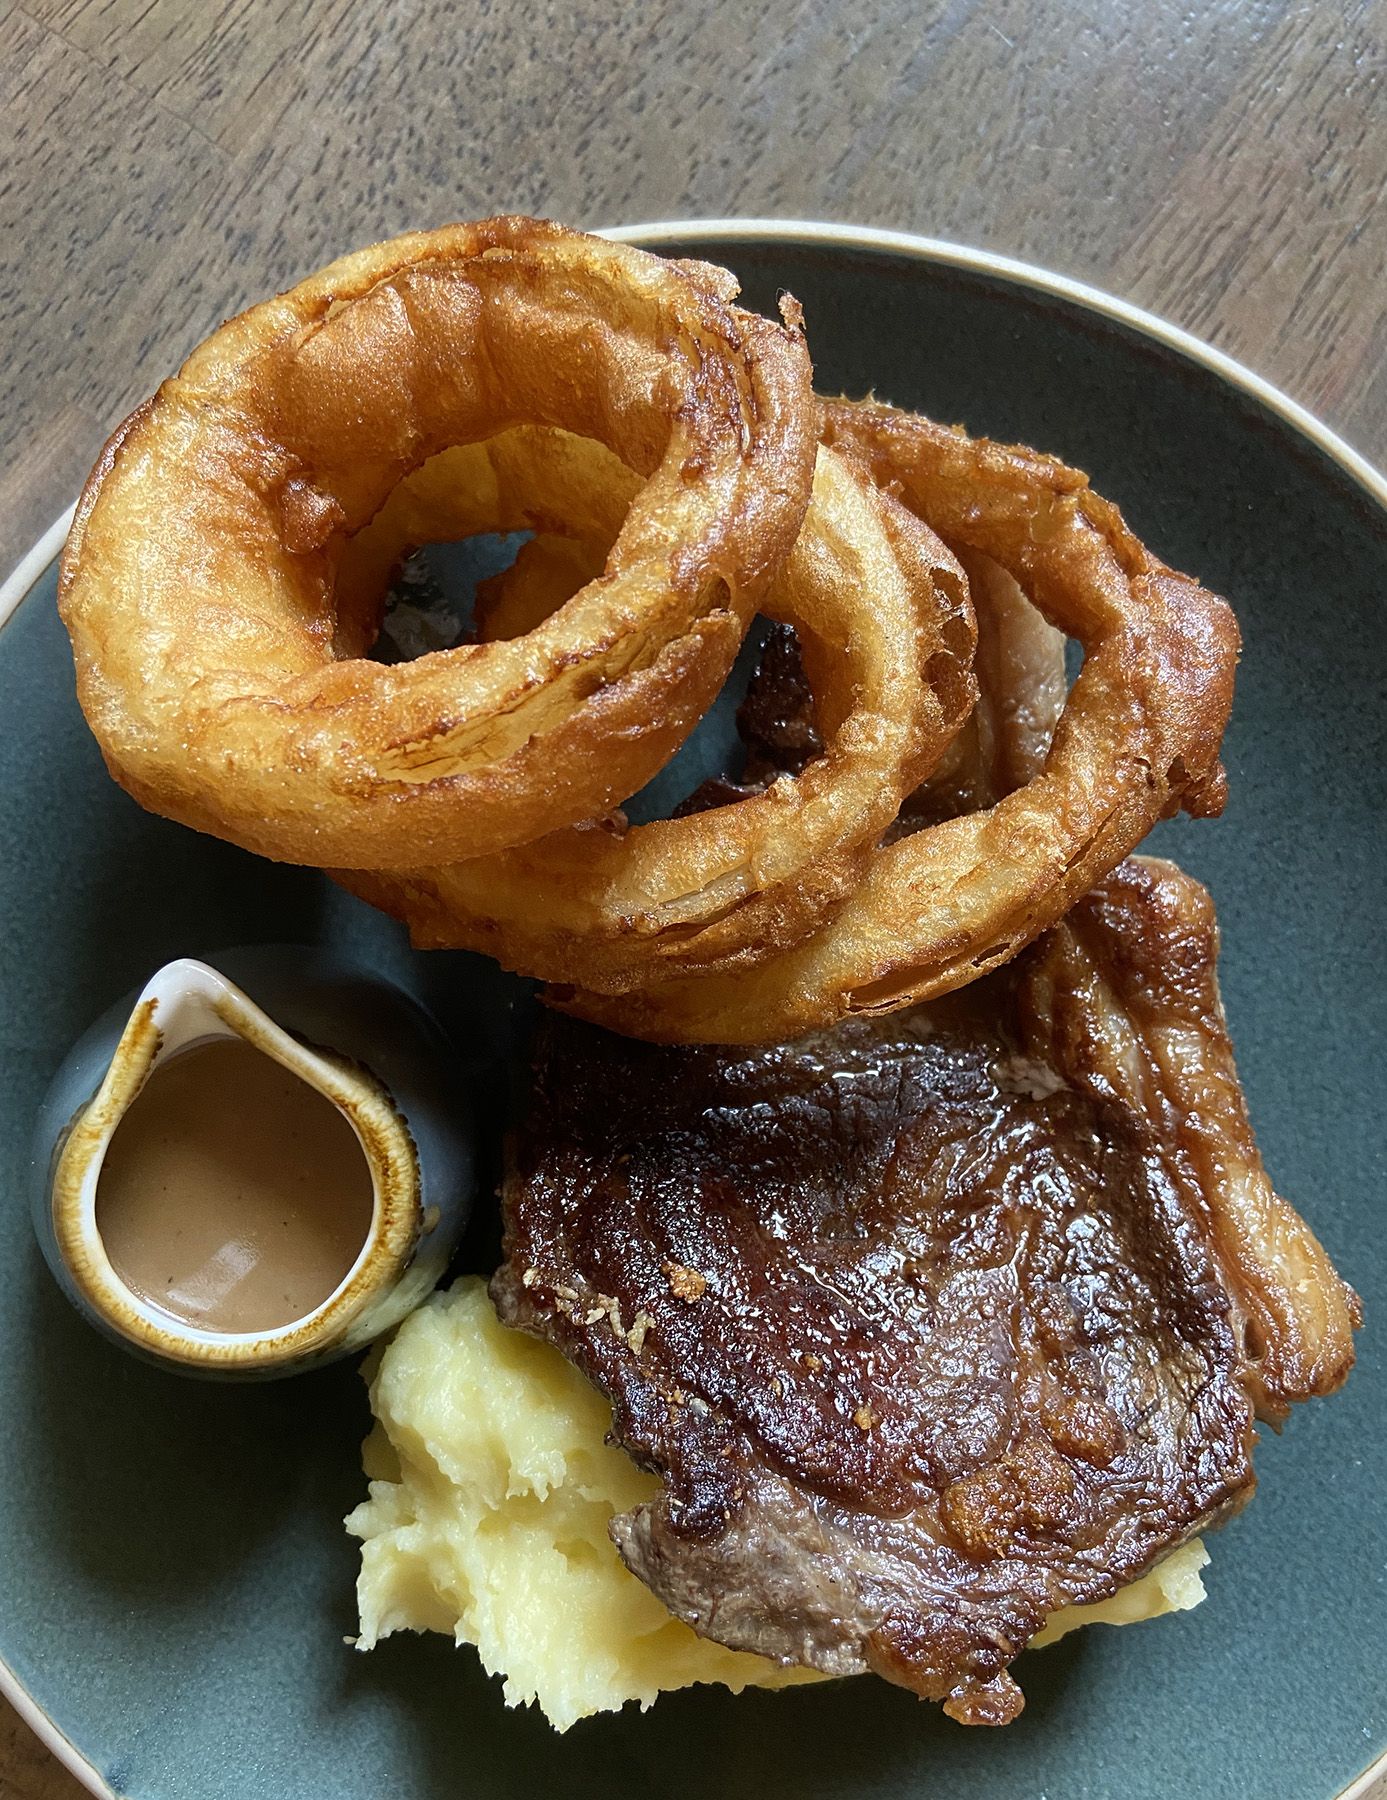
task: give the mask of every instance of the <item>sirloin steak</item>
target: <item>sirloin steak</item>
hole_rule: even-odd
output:
[[[1292,1402],[1337,1387],[1351,1367],[1358,1306],[1302,1219],[1272,1190],[1251,1132],[1217,990],[1217,927],[1208,894],[1171,864],[1132,858],[1012,965],[944,1000],[767,1050],[657,1048],[557,1018],[542,1028],[505,1191],[506,1258],[491,1287],[502,1318],[555,1344],[612,1399],[614,1437],[665,1482],[661,1497],[611,1524],[623,1560],[681,1619],[724,1644],[841,1675],[871,1669],[943,1704],[965,1723],[1006,1723],[1023,1705],[1008,1665],[1058,1607],[1103,1599],[1250,1496],[1254,1417],[1280,1422]],[[980,700],[957,744],[903,811],[892,836],[996,799],[1040,770],[1065,695],[1063,641],[995,565],[967,561],[977,610]],[[793,632],[774,632],[739,718],[751,788],[804,765],[821,747]],[[689,804],[723,805],[746,789],[710,783]]]
[[[1133,858],[1014,965],[943,1001],[767,1050],[657,1048],[557,1018],[543,1026],[505,1192],[506,1258],[491,1287],[502,1318],[555,1344],[612,1399],[615,1439],[666,1483],[659,1499],[612,1522],[626,1565],[694,1629],[729,1645],[841,1675],[870,1669],[929,1697],[965,1723],[1006,1723],[1023,1705],[1007,1667],[1056,1608],[1106,1598],[1194,1532],[1218,1522],[1251,1494],[1254,1420],[1337,1385],[1350,1367],[1357,1306],[1307,1227],[1271,1190],[1250,1132],[1217,994],[1213,908],[1203,890],[1171,865]]]

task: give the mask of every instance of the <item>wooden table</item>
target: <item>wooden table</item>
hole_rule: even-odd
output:
[[[408,227],[505,210],[538,211],[579,224],[728,214],[834,218],[918,231],[1027,258],[1119,293],[1203,335],[1281,385],[1377,462],[1387,460],[1387,122],[1387,5],[1232,0],[788,0],[776,7],[693,0],[536,0],[532,6],[420,0],[0,0],[0,338],[7,352],[0,401],[0,568],[8,568],[73,497],[109,428],[219,319],[347,249]],[[80,1789],[0,1707],[0,1796],[7,1800],[66,1800]]]

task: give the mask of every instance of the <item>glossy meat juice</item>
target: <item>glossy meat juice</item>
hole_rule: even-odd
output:
[[[242,1041],[226,1039],[192,1047],[158,1068],[126,1113],[111,1140],[99,1179],[96,1222],[112,1267],[128,1288],[150,1304],[196,1327],[228,1334],[286,1327],[319,1307],[344,1280],[364,1244],[374,1208],[371,1172],[355,1129],[331,1101],[283,1066]]]

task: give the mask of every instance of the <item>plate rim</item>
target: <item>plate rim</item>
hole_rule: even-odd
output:
[[[935,266],[982,274],[1070,303],[1150,338],[1245,393],[1319,449],[1387,513],[1387,476],[1311,411],[1243,363],[1159,315],[1080,280],[1002,254],[910,232],[830,221],[732,216],[654,221],[597,228],[592,234],[639,246],[673,237],[692,244],[717,240],[823,246],[836,249],[885,251]],[[0,1654],[0,1693],[49,1751],[98,1800],[121,1800],[100,1772],[35,1700],[8,1662]],[[75,501],[43,532],[0,585],[0,631],[60,553],[75,514]],[[1370,1800],[1387,1794],[1387,1749],[1338,1793],[1337,1800]]]
[[[732,216],[663,220],[596,228],[592,234],[635,245],[675,237],[694,242],[731,238],[749,242],[816,244],[842,249],[871,249],[891,252],[933,265],[989,275],[1074,304],[1146,335],[1251,396],[1318,447],[1387,511],[1387,475],[1306,407],[1237,359],[1161,316],[1084,281],[1002,254],[912,232],[829,221]],[[72,522],[75,502],[37,539],[0,586],[0,629],[59,552]]]

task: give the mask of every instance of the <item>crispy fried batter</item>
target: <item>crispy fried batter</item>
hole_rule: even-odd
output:
[[[601,813],[647,781],[675,749],[717,692],[762,591],[790,549],[809,498],[816,430],[802,334],[732,307],[732,279],[534,220],[502,218],[399,238],[352,255],[220,328],[114,435],[87,484],[64,556],[59,604],[73,641],[81,703],[114,775],[146,806],[275,858],[321,865],[404,867],[486,852]],[[643,482],[614,542],[605,575],[522,640],[452,649],[389,668],[341,655],[333,578],[340,543],[370,520],[402,477],[436,453],[522,423],[561,427],[601,441]],[[497,490],[486,529],[524,527]]]
[[[1091,492],[1083,475],[1031,450],[993,444],[876,403],[827,403],[825,438],[855,456],[952,544],[988,558],[1016,581],[1050,624],[1081,642],[1086,655],[1042,773],[994,806],[943,820],[881,849],[853,894],[814,936],[744,972],[657,982],[617,998],[558,988],[546,997],[563,1010],[652,1041],[769,1043],[852,1016],[874,1016],[962,986],[1013,957],[1134,848],[1158,819],[1182,806],[1201,816],[1221,810],[1225,784],[1217,752],[1231,703],[1239,634],[1227,604],[1163,565],[1129,532],[1116,508]]]
[[[616,994],[668,974],[735,968],[802,939],[850,892],[906,797],[956,737],[973,704],[974,622],[962,570],[931,532],[834,451],[821,451],[809,512],[790,558],[762,604],[764,612],[795,625],[807,664],[823,751],[805,769],[713,810],[630,828],[572,829],[496,855],[438,868],[340,876],[353,891],[406,920],[419,947],[481,949],[518,971]],[[574,503],[574,531],[583,536],[599,507],[594,496]]]

